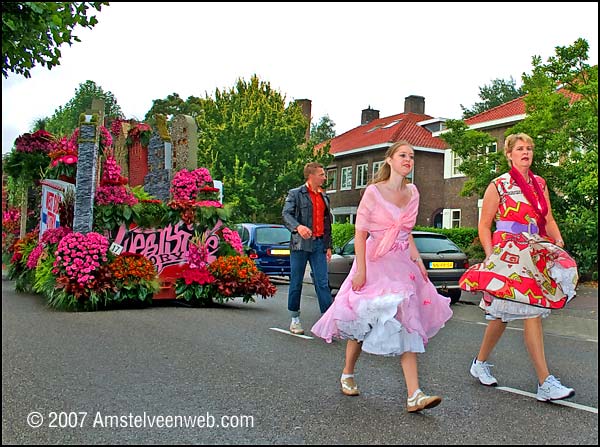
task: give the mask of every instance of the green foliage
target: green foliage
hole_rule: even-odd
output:
[[[460,248],[464,251],[477,239],[478,233],[477,228],[464,227],[447,229],[437,228],[433,227],[415,226],[413,230],[432,232],[442,234],[446,236]]]
[[[354,224],[348,223],[333,223],[332,226],[332,242],[334,249],[340,248],[353,237],[355,232],[355,228]]]
[[[30,71],[37,63],[50,69],[60,64],[59,60],[61,56],[60,45],[64,43],[80,42],[79,37],[71,33],[77,25],[92,29],[98,22],[94,15],[87,17],[88,9],[100,11],[103,5],[107,6],[109,2],[2,2],[2,38],[3,60],[2,74],[7,79],[9,72],[21,74],[27,78],[31,76]]]
[[[303,182],[303,166],[310,161],[318,161],[323,154],[313,154],[314,145],[306,144],[304,140],[308,123],[299,105],[293,102],[286,106],[284,96],[271,88],[269,83],[261,81],[254,75],[248,82],[239,79],[234,87],[228,90],[215,90],[214,99],[207,96],[202,102],[202,112],[195,118],[202,132],[199,136],[198,164],[208,168],[214,177],[223,181],[227,200],[235,206],[234,221],[261,221],[274,222],[279,219],[287,191]]]
[[[40,178],[44,177],[44,171],[49,167],[50,159],[47,154],[40,152],[25,152],[14,150],[3,156],[3,171],[17,182],[23,185],[29,185]]]
[[[133,214],[132,215],[135,223],[144,228],[160,228],[169,224],[169,209],[163,202],[148,202],[140,201],[132,207]]]
[[[33,291],[42,295],[47,298],[51,297],[55,290],[55,277],[52,271],[55,258],[54,253],[49,253],[47,247],[45,250],[45,255],[40,256],[37,266],[34,272]]]
[[[490,152],[489,148],[497,141],[487,133],[469,129],[465,122],[460,120],[447,120],[446,124],[449,131],[442,134],[441,137],[462,160],[460,171],[466,175],[467,179],[460,193],[463,196],[475,195],[481,197],[491,180],[507,170],[508,164],[502,152]]]
[[[527,117],[506,133],[524,132],[534,137],[535,145],[533,172],[545,178],[549,186],[553,212],[568,248],[572,247],[582,275],[594,274],[589,269],[597,270],[598,235],[597,230],[598,198],[598,65],[591,66],[587,65],[589,45],[584,39],[579,39],[568,47],[556,47],[556,54],[544,64],[539,56],[533,57],[533,74],[523,76],[524,86],[528,93],[525,98]]]
[[[105,108],[104,113],[106,117],[123,118],[124,115],[113,94],[108,91],[106,92],[93,81],[88,80],[84,83],[81,83],[75,91],[74,97],[67,102],[64,106],[60,106],[46,122],[46,130],[57,135],[71,135],[75,129],[79,127],[79,120],[80,114],[91,109],[93,99],[103,99]]]
[[[157,99],[153,100],[151,108],[145,115],[144,122],[152,126],[156,125],[155,116],[157,114],[162,114],[166,117],[171,118],[176,115],[182,114],[194,117],[198,116],[202,112],[203,100],[193,96],[189,96],[187,100],[184,101],[177,93],[172,93],[164,99]]]
[[[125,204],[114,204],[104,205],[94,204],[93,232],[103,233],[106,230],[110,231],[115,230],[123,223],[129,225],[134,219],[134,212],[133,207]]]
[[[318,123],[312,123],[310,133],[310,142],[315,145],[331,139],[335,137],[336,133],[334,129],[335,124],[328,115],[324,115],[326,116],[321,117]]]
[[[516,86],[516,82],[511,75],[510,80],[497,79],[493,80],[491,85],[486,85],[480,88],[479,96],[483,101],[475,103],[471,109],[466,108],[461,104],[460,106],[463,111],[463,119],[466,119],[515,99],[523,95],[524,91],[523,87],[517,88]]]

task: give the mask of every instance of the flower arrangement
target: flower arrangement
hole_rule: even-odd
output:
[[[276,288],[270,281],[267,275],[258,270],[255,263],[248,256],[222,256],[208,266],[208,270],[215,278],[214,286],[215,290],[215,299],[220,302],[226,301],[235,297],[242,297],[244,302],[255,302],[253,295],[259,295],[265,298],[273,296],[276,292]]]
[[[20,233],[20,210],[13,207],[4,212],[2,218],[2,248],[3,256],[8,253],[9,247],[11,247],[18,237]]]
[[[121,168],[118,164],[115,158],[112,150],[108,150],[105,162],[104,161],[102,177],[99,185],[96,190],[95,201],[95,212],[98,216],[95,220],[96,228],[110,230],[122,223],[131,221],[133,215],[132,206],[136,205],[138,201],[127,186],[128,181],[126,177],[121,176]]]
[[[204,267],[194,268],[188,265],[182,271],[182,277],[177,279],[176,284],[175,291],[177,298],[184,299],[189,302],[201,305],[208,305],[212,303],[214,293],[214,289],[212,285],[216,280],[204,265]]]
[[[50,153],[54,146],[55,137],[50,133],[44,130],[39,130],[33,133],[24,133],[15,140],[15,149],[20,152],[32,153],[39,152],[47,154]]]
[[[68,234],[61,240],[55,253],[56,257],[52,272],[57,276],[56,287],[61,290],[52,299],[49,304],[55,307],[73,309],[83,308],[88,309],[96,309],[100,303],[105,303],[107,293],[116,291],[111,279],[111,272],[107,265],[108,241],[106,237],[94,232],[85,234],[73,232]]]
[[[78,157],[78,146],[76,142],[73,138],[69,139],[62,137],[55,142],[52,151],[48,154],[51,160],[50,164],[50,168],[46,175],[52,178],[61,178],[61,177],[74,180],[76,176],[76,172]]]
[[[21,238],[15,240],[8,250],[12,255],[8,272],[9,278],[16,281],[15,287],[16,291],[30,291],[33,280],[33,271],[27,267],[28,258],[37,245],[39,236],[39,228],[37,227]]]
[[[117,289],[117,291],[113,299],[118,302],[139,302],[147,304],[152,304],[152,295],[160,290],[160,285],[154,264],[144,255],[132,253],[121,253],[109,264],[109,268],[112,274],[113,282]]]
[[[46,230],[42,235],[38,244],[30,254],[27,262],[28,268],[30,265],[32,270],[35,269],[35,277],[33,285],[33,291],[50,296],[54,293],[55,283],[55,279],[52,272],[55,259],[55,253],[60,241],[72,231],[69,227],[62,226],[60,227]]]
[[[151,128],[148,124],[144,123],[137,123],[132,125],[128,132],[126,140],[126,146],[130,147],[138,143],[140,143],[142,147],[147,147],[149,143],[152,133]]]
[[[217,191],[219,190],[208,186],[208,183],[212,183],[212,178],[209,172],[206,168],[198,168],[191,172],[186,169],[182,169],[176,173],[172,181],[172,186],[170,190],[174,200],[196,200],[199,192],[202,190],[204,192],[213,191]]]

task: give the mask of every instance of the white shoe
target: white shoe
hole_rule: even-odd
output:
[[[420,390],[418,390],[418,393],[412,397],[407,399],[407,411],[411,413],[420,411],[424,409],[432,408],[440,404],[442,400],[442,398],[438,396],[430,396],[426,395]]]
[[[473,377],[478,378],[481,384],[488,386],[497,386],[497,381],[495,377],[491,375],[490,368],[492,365],[486,362],[487,361],[477,363],[477,358],[474,358],[470,369],[470,372]]]
[[[299,321],[297,322],[292,321],[291,325],[290,326],[290,332],[293,334],[299,335],[303,335],[304,333],[304,331]]]
[[[538,385],[537,396],[536,396],[538,401],[546,401],[564,399],[570,397],[572,397],[575,393],[574,389],[566,387],[560,383],[559,379],[555,378],[553,375],[549,375],[546,379],[542,385]]]

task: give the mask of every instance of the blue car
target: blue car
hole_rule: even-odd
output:
[[[246,253],[256,264],[259,269],[267,275],[276,276],[285,276],[289,277],[291,272],[290,261],[290,239],[291,233],[284,225],[276,224],[241,223],[236,225],[236,229],[242,241]]]

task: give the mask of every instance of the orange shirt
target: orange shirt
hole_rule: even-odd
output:
[[[324,235],[324,225],[325,203],[321,194],[324,191],[320,188],[318,188],[317,191],[312,191],[310,187],[307,182],[307,186],[313,207],[312,221],[312,229],[313,237],[320,237]]]

